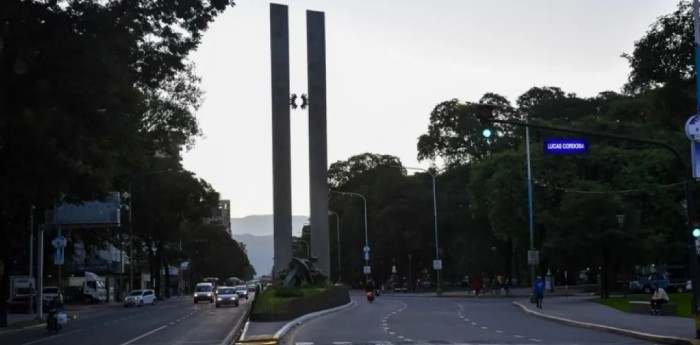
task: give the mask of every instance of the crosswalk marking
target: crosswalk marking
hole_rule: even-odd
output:
[[[539,345],[540,340],[536,339],[529,339],[534,342],[528,343],[497,343],[499,342],[488,343],[478,342],[480,343],[462,342],[454,342],[442,340],[412,340],[407,339],[395,342],[389,341],[364,341],[358,342],[344,341],[322,342],[317,343],[313,342],[297,342],[293,345]],[[575,345],[573,344],[558,344],[561,345]]]

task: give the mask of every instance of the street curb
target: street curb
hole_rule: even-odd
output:
[[[356,304],[355,302],[351,301],[346,304],[336,307],[315,312],[303,315],[291,321],[284,326],[274,334],[273,338],[279,343],[279,340],[285,336],[292,328],[312,319],[318,317],[345,309],[352,306]]]
[[[696,343],[692,340],[683,338],[657,335],[609,326],[578,321],[555,316],[549,315],[531,310],[521,303],[514,301],[513,304],[521,308],[525,313],[537,316],[546,319],[570,325],[589,329],[593,329],[630,337],[653,342],[674,345],[695,345]]]
[[[236,323],[225,339],[221,343],[221,345],[230,345],[235,343],[237,339],[239,334],[241,334],[242,328],[244,325],[247,326],[247,322],[250,312],[252,308],[252,303],[246,303],[244,306],[245,309],[242,316]]]

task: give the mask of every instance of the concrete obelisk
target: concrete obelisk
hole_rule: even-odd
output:
[[[289,103],[290,89],[289,36],[288,19],[288,9],[287,5],[270,4],[271,74],[272,96],[272,118],[273,196],[274,256],[273,277],[277,277],[278,273],[287,267],[292,258],[292,210],[291,203],[292,197],[291,180],[290,125],[290,107]]]
[[[311,255],[319,258],[316,267],[330,275],[330,250],[327,164],[326,77],[325,21],[324,12],[306,11],[307,29],[307,52],[309,107],[308,112],[310,196],[311,240]]]

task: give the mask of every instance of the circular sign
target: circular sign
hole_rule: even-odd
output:
[[[52,242],[52,244],[54,248],[62,248],[66,246],[67,242],[66,238],[62,236],[58,235]]]
[[[370,251],[370,247],[368,246],[364,246],[363,249],[364,252],[368,252]]]
[[[699,136],[700,134],[700,115],[692,115],[687,121],[685,125],[685,132],[687,136],[690,140],[695,140],[695,136]]]

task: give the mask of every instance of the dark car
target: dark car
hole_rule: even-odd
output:
[[[216,306],[217,308],[223,305],[231,305],[237,307],[239,303],[237,291],[232,287],[218,287],[216,295],[217,295]]]

